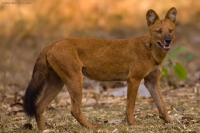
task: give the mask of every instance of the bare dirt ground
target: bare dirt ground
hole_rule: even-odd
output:
[[[115,132],[113,133],[122,132],[130,132],[143,133],[150,132],[148,133],[160,132],[167,133],[178,132],[198,133],[200,130],[200,84],[196,84],[195,86],[191,87],[179,87],[175,89],[169,88],[164,88],[163,93],[166,102],[168,106],[168,112],[173,120],[173,123],[166,124],[161,120],[159,118],[157,109],[154,104],[152,98],[148,96],[144,97],[140,96],[137,97],[136,107],[134,116],[141,124],[135,126],[131,126],[127,124],[126,119],[124,113],[126,102],[126,96],[119,97],[115,97],[110,95],[106,92],[100,94],[93,90],[85,90],[83,93],[83,100],[82,109],[84,114],[87,118],[92,124],[102,126],[98,129],[87,129],[83,127],[71,116],[70,109],[70,99],[68,94],[65,90],[59,94],[47,109],[44,115],[47,129],[43,132],[83,132]],[[31,121],[26,117],[22,109],[22,97],[19,93],[15,95],[6,95],[3,100],[0,106],[0,110],[2,115],[0,117],[0,132],[38,132],[36,125],[35,120],[32,119]]]

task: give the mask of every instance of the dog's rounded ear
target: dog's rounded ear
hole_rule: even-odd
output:
[[[176,22],[176,17],[177,11],[175,7],[171,7],[173,8],[170,8],[165,17],[167,19],[168,19],[175,24]]]
[[[157,14],[154,10],[150,9],[151,10],[148,10],[146,14],[147,24],[149,26],[155,23],[156,20],[159,20],[159,18]]]

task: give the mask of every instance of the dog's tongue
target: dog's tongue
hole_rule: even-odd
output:
[[[170,45],[164,45],[164,49],[170,49]]]

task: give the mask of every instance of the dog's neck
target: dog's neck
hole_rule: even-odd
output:
[[[148,33],[144,35],[144,39],[143,41],[148,50],[151,52],[152,57],[155,61],[155,64],[159,64],[157,65],[161,64],[167,53],[167,51],[165,51],[159,47],[157,43],[151,40],[151,37],[149,33]]]

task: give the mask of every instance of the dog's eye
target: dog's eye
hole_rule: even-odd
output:
[[[171,29],[169,29],[169,33],[172,33],[173,30]]]
[[[162,32],[162,30],[160,29],[155,31],[159,34],[163,33]]]

